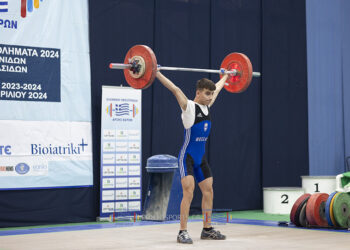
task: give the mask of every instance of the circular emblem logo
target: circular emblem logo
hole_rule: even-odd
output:
[[[29,172],[30,168],[29,165],[28,165],[25,163],[20,163],[15,166],[15,171],[19,174],[23,175]]]

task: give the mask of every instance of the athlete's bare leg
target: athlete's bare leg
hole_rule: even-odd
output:
[[[183,196],[180,209],[180,230],[187,230],[187,224],[189,213],[190,207],[193,197],[194,188],[195,184],[193,175],[188,175],[181,179],[182,186],[183,192]]]
[[[202,205],[203,223],[203,227],[206,228],[210,228],[211,226],[211,221],[213,202],[213,187],[212,189],[213,182],[213,178],[209,177],[198,184],[201,190],[202,194]]]

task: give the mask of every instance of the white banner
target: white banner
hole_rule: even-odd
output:
[[[76,186],[89,186],[93,183],[92,176],[92,152],[91,125],[89,122],[25,121],[0,121],[0,136],[1,140],[0,151],[0,189],[32,188],[49,187]]]
[[[0,119],[7,120],[40,120],[77,121],[91,121],[91,99],[89,41],[88,32],[88,0],[46,0],[38,2],[37,8],[33,6],[33,1],[9,0],[7,6],[7,12],[0,12]],[[24,7],[25,13],[21,13]]]
[[[117,216],[124,215],[133,215],[133,213],[140,213],[141,209],[141,154],[142,150],[141,145],[141,90],[124,87],[113,87],[103,86],[102,91],[101,131],[101,196],[100,213],[101,217],[108,217],[112,212],[117,212]]]
[[[1,0],[0,17],[0,170],[0,189],[46,188],[63,187],[93,186],[92,158],[91,123],[91,105],[90,66],[88,28],[88,0]]]

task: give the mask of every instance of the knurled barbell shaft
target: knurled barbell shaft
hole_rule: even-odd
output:
[[[223,72],[220,70],[205,69],[193,68],[187,68],[175,67],[159,66],[158,68],[161,70],[179,71],[183,71],[198,72],[212,73],[216,73],[219,74]],[[234,69],[230,71],[228,71],[225,73],[236,75],[238,70]],[[260,77],[260,72],[253,72],[253,77]]]
[[[189,68],[175,67],[159,66],[157,67],[161,70],[178,71],[183,71],[196,72],[213,73],[223,73],[219,70],[204,69],[194,68]],[[228,71],[227,73],[236,75],[237,74],[237,70],[231,70],[233,71]]]
[[[217,73],[219,74],[223,72],[220,70],[205,69],[193,68],[189,68],[173,67],[169,67],[157,65],[160,70],[180,71],[202,72],[209,73]],[[132,65],[130,64],[112,63],[110,65],[111,70],[112,69],[127,69],[132,67]],[[237,74],[237,70],[233,69],[235,70],[229,71],[226,73],[231,74],[235,75]],[[253,77],[260,77],[260,72],[253,72]]]

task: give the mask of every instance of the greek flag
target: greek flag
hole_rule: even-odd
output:
[[[8,12],[8,0],[0,0],[0,12]]]
[[[116,112],[116,116],[130,115],[129,114],[130,110],[129,108],[129,104],[127,103],[123,103],[121,104],[116,104],[115,111]]]

